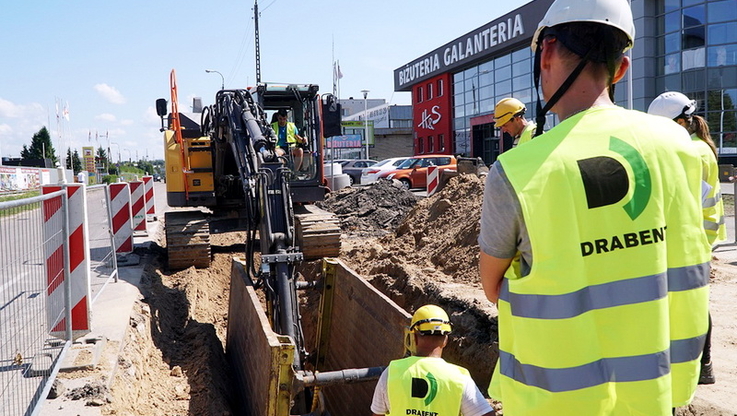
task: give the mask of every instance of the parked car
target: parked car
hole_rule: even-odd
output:
[[[439,169],[439,175],[445,170],[456,170],[456,158],[451,155],[422,155],[409,158],[398,166],[396,170],[383,173],[379,176],[398,180],[403,184],[406,189],[419,188],[427,188],[427,168],[431,166],[437,166]]]
[[[403,162],[409,158],[407,157],[395,157],[381,160],[375,164],[363,169],[360,182],[362,184],[369,184],[377,181],[382,173],[394,170]]]
[[[361,184],[361,177],[363,169],[376,163],[376,160],[368,159],[352,159],[348,160],[344,160],[339,162],[341,164],[343,173],[347,174],[351,177],[350,185]]]

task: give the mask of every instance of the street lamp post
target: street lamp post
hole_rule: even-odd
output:
[[[222,83],[221,84],[221,90],[224,90],[224,78],[222,74],[219,71],[207,69],[204,71],[207,73],[216,73],[219,75],[220,75]]]
[[[128,152],[129,158],[129,164],[132,164],[132,160],[131,153],[130,149],[123,149],[126,150]]]
[[[114,142],[112,142],[109,144],[117,146],[117,151],[118,159],[117,157],[118,163],[118,165],[121,161],[120,154],[120,148],[118,144]]]
[[[369,159],[369,142],[368,129],[367,96],[370,91],[365,89],[360,91],[363,93],[364,101],[364,129],[365,149],[366,159]]]

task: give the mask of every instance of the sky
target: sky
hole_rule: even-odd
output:
[[[46,125],[58,157],[69,148],[82,154],[82,146],[110,148],[113,160],[163,159],[163,137],[155,107],[156,98],[170,99],[169,75],[175,69],[180,110],[186,111],[194,97],[201,97],[203,105],[211,105],[224,79],[225,88],[243,88],[255,84],[254,0],[214,0],[202,1],[138,0],[116,1],[0,0],[0,39],[4,39],[0,69],[0,156],[19,157],[23,145],[30,145],[32,136]],[[386,1],[258,0],[261,81],[318,84],[322,93],[332,92],[333,63],[338,60],[343,77],[340,81],[340,99],[364,97],[360,90],[369,89],[368,97],[384,99],[391,104],[411,104],[409,92],[394,92],[393,70],[525,4],[528,0],[464,0],[458,3],[438,0]]]

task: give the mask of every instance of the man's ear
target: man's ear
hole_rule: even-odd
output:
[[[542,47],[540,65],[541,69],[550,69],[552,62],[553,54],[558,45],[555,37],[549,36],[543,38],[541,42]]]
[[[613,83],[615,83],[621,80],[624,76],[630,65],[630,60],[628,56],[623,56],[620,64],[614,75],[612,82]]]

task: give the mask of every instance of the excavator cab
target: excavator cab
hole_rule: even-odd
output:
[[[276,115],[279,111],[286,112],[288,122],[294,123],[297,129],[297,134],[305,139],[305,143],[298,143],[294,150],[284,152],[285,163],[292,169],[294,174],[290,183],[292,200],[297,203],[307,203],[322,200],[327,190],[324,183],[323,156],[323,129],[334,129],[335,126],[323,126],[321,98],[318,92],[320,86],[313,84],[296,84],[260,83],[249,90],[256,101],[263,110],[272,114],[271,125],[272,129],[277,128]],[[277,138],[278,131],[274,131],[274,137]],[[337,122],[339,128],[340,121],[338,117]],[[328,117],[331,121],[335,119]]]

